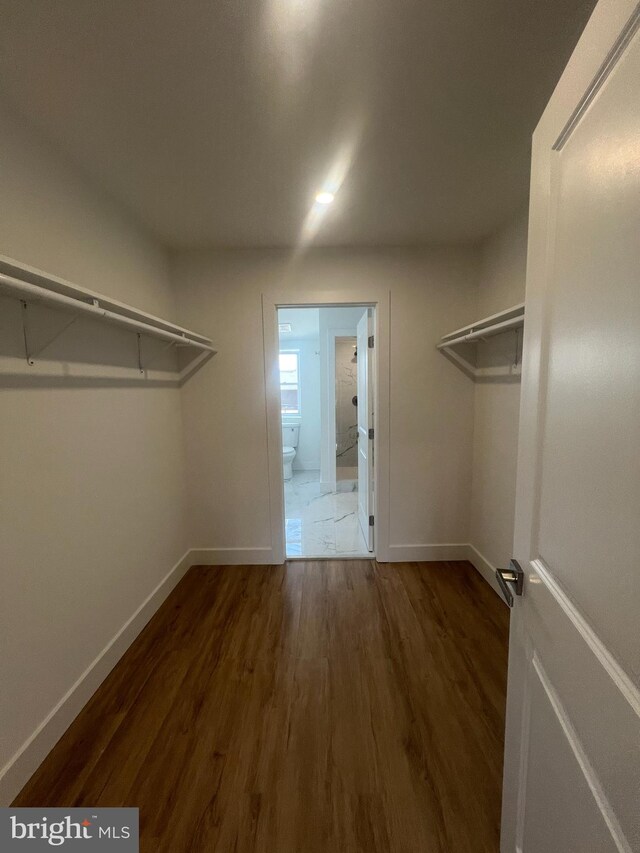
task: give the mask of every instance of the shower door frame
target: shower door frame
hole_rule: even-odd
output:
[[[280,400],[278,308],[293,308],[358,307],[374,309],[374,377],[372,385],[375,403],[374,422],[375,445],[374,534],[374,551],[369,557],[385,563],[389,560],[390,407],[390,290],[373,286],[355,290],[311,292],[294,291],[262,294],[264,359],[271,546],[274,564],[282,564],[286,559],[284,484],[282,460],[281,404]],[[336,557],[343,560],[350,557]]]

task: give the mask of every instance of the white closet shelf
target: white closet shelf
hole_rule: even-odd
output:
[[[211,339],[101,294],[76,285],[54,276],[20,263],[4,256],[0,256],[0,293],[18,299],[24,303],[41,302],[77,314],[85,314],[91,317],[128,328],[137,333],[162,339],[178,346],[194,348],[213,355],[218,351],[213,347]]]
[[[472,342],[501,333],[513,328],[522,327],[524,323],[525,304],[522,303],[444,335],[437,347],[443,349],[461,343]]]
[[[453,331],[443,336],[436,347],[441,350],[473,378],[519,375],[521,368],[517,363],[503,367],[477,368],[451,348],[459,344],[470,343],[477,343],[490,337],[512,330],[516,330],[524,326],[525,304],[521,303],[512,307]]]

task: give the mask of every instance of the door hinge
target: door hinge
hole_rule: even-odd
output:
[[[368,348],[373,348],[374,346],[374,335],[372,335],[368,337]]]
[[[371,440],[375,439],[374,438],[374,428],[369,428],[368,433],[368,438]]]
[[[369,526],[374,526],[374,517],[375,516],[371,515],[369,517]]]

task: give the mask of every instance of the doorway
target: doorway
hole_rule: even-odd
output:
[[[374,463],[374,308],[364,306],[325,306],[281,307],[277,309],[278,331],[278,367],[284,510],[284,542],[286,558],[370,558],[374,551],[375,468]]]

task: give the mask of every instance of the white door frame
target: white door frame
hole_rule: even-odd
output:
[[[374,388],[375,409],[374,425],[376,438],[375,545],[376,560],[387,563],[389,556],[390,428],[390,291],[376,286],[356,291],[351,290],[307,292],[293,291],[262,294],[265,385],[271,542],[274,564],[285,562],[284,510],[284,485],[282,461],[281,407],[278,362],[279,343],[277,310],[281,308],[300,307],[375,307]]]
[[[375,396],[371,393],[375,385],[375,366],[374,362],[375,348],[371,349],[369,345],[373,329],[371,309],[366,309],[357,324],[356,346],[359,354],[357,361],[357,393],[358,397],[357,418],[358,441],[357,446],[357,471],[358,485],[357,518],[368,550],[373,552],[375,545],[375,526],[371,526],[371,514],[374,510],[375,498],[375,474],[373,465],[375,456],[375,441],[371,440],[372,417],[375,411]]]

